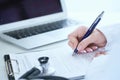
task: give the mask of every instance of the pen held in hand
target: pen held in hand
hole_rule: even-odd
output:
[[[93,31],[101,19],[104,13],[104,11],[102,11],[102,13],[97,17],[88,30],[82,38],[81,41],[89,36]],[[77,50],[78,45],[77,45],[72,55],[74,55],[78,53],[78,48]]]

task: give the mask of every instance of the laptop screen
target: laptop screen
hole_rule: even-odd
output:
[[[13,22],[24,20],[32,18],[39,17],[47,15],[56,13],[61,12],[62,12],[62,7],[60,1],[61,0],[0,0],[0,25]]]

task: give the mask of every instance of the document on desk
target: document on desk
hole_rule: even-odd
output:
[[[8,55],[10,60],[9,60],[11,63],[11,67],[12,65],[11,71],[13,71],[12,76],[14,77],[13,80],[18,80],[20,76],[24,74],[27,71],[36,66],[40,66],[40,64],[38,60],[39,56],[40,57],[46,56],[49,57],[49,66],[53,67],[55,70],[54,76],[55,74],[55,76],[59,76],[69,78],[74,78],[82,76],[85,76],[87,69],[88,68],[91,61],[92,61],[93,55],[95,53],[85,54],[84,54],[73,56],[72,55],[73,50],[66,44],[64,45],[56,48],[43,51],[36,51],[30,52],[19,54],[10,54]],[[9,68],[8,66],[7,70]],[[8,72],[9,74],[11,73],[9,72]]]

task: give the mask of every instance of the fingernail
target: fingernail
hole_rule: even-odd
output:
[[[96,47],[95,45],[94,49],[98,49],[97,45]]]
[[[90,48],[89,52],[93,52],[92,48],[91,50]]]
[[[79,52],[81,53],[87,53],[86,50],[82,50],[82,51]]]

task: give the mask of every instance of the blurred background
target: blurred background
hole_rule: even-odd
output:
[[[75,12],[79,11],[84,12],[95,12],[105,10],[103,11],[110,12],[120,12],[120,0],[65,0],[67,5],[67,7],[70,6],[72,6],[72,8],[68,8],[68,9],[68,11],[73,12],[74,11]]]
[[[65,0],[67,8],[68,14],[68,16],[72,14],[73,17],[75,17],[81,21],[85,23],[85,25],[89,26],[94,20],[98,15],[99,14],[103,11],[105,11],[105,13],[101,21],[98,26],[99,28],[99,25],[109,25],[113,24],[120,23],[120,0]]]

